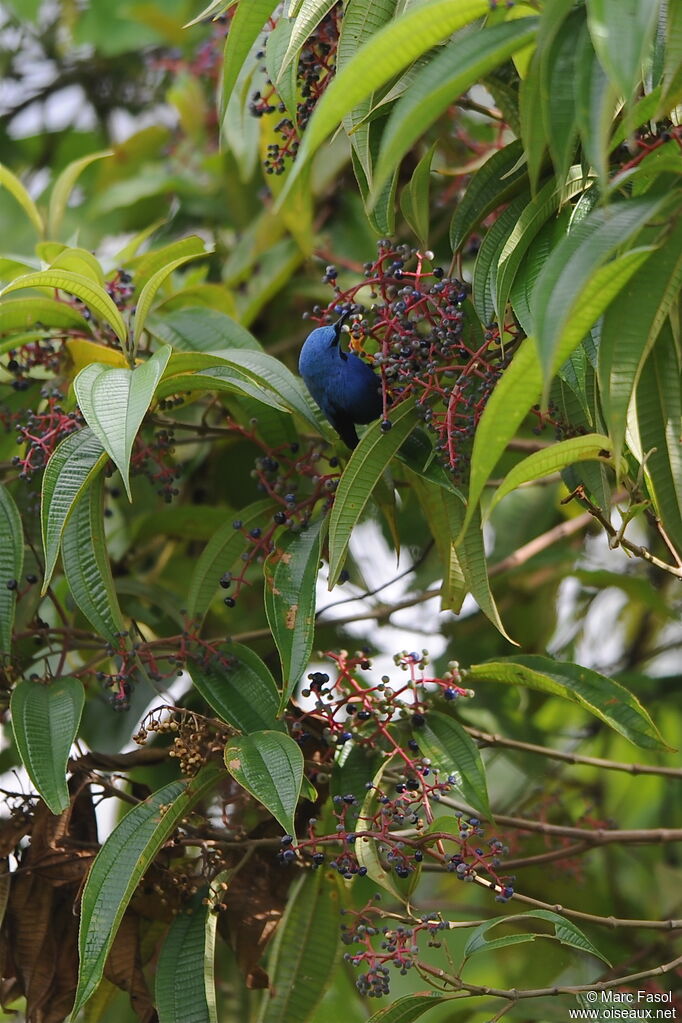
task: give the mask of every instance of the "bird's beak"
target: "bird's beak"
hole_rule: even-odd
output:
[[[340,336],[342,327],[347,320],[351,314],[350,315],[350,311],[346,311],[339,319],[334,325],[335,339],[331,344],[336,345],[340,342]]]

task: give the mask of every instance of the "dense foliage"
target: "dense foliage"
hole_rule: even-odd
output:
[[[7,4],[0,36],[10,101],[2,119],[0,307],[0,696],[6,735],[3,753],[1,1005],[35,1023],[110,1021],[316,1023],[326,1020],[566,1020],[569,1008],[604,1015],[614,999],[678,1011],[680,884],[682,477],[682,7],[671,0],[215,0],[201,13],[189,0],[131,5],[18,2]],[[341,342],[376,372],[382,411],[348,450],[297,375],[297,353],[310,329],[342,321]]]

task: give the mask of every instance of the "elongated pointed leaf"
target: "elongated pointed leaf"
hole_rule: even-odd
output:
[[[464,576],[467,589],[474,598],[481,610],[505,639],[513,645],[518,645],[507,633],[502,622],[490,585],[481,525],[480,510],[476,509],[456,542],[456,551]]]
[[[512,685],[519,685],[565,698],[585,708],[637,746],[653,749],[669,749],[649,715],[634,695],[619,683],[590,669],[568,662],[560,662],[538,655],[516,656],[473,666],[466,675],[468,682],[491,681]]]
[[[322,540],[328,520],[324,517],[311,524],[303,532],[280,535],[276,542],[276,548],[267,558],[264,568],[265,586],[264,595],[266,615],[281,660],[283,684],[280,705],[280,713],[294,692],[308,665],[313,646],[315,626],[316,586]]]
[[[191,235],[155,249],[151,250],[136,258],[128,265],[134,265],[134,279],[135,295],[139,296],[147,282],[158,272],[175,260],[188,256],[199,256],[205,254],[206,249],[204,240],[196,235]]]
[[[21,579],[24,559],[24,537],[20,513],[9,491],[0,482],[0,663],[4,663],[4,657],[10,653],[17,595],[16,591]]]
[[[217,1023],[215,1006],[207,996],[204,972],[206,964],[206,940],[211,914],[210,905],[206,903],[208,889],[204,887],[190,901],[185,910],[175,916],[162,946],[155,972],[155,994],[159,1023]]]
[[[80,174],[91,164],[96,161],[113,155],[113,150],[105,150],[92,153],[71,162],[60,173],[53,186],[48,207],[48,236],[52,239],[56,239],[71,194]]]
[[[103,516],[104,478],[100,474],[77,502],[74,510],[65,526],[62,537],[62,562],[68,585],[74,600],[97,633],[116,646],[118,634],[125,630],[125,624],[118,602],[106,545]]]
[[[636,392],[636,414],[641,452],[638,456],[644,463],[647,486],[667,534],[677,550],[682,553],[682,402],[680,390],[680,363],[669,321],[663,326],[658,340],[644,366]]]
[[[60,814],[69,807],[70,799],[66,777],[66,768],[70,751],[77,734],[84,702],[84,689],[81,681],[70,676],[53,680],[49,685],[27,680],[19,682],[13,691],[10,703],[13,733],[23,763],[35,787],[53,814]]]
[[[46,296],[4,300],[0,305],[0,334],[9,334],[15,331],[27,330],[41,324],[43,328],[76,327],[86,333],[91,332],[91,325],[79,312],[63,302]]]
[[[140,426],[147,411],[171,354],[170,346],[163,346],[147,361],[133,370],[112,368],[101,364],[91,364],[79,373],[74,382],[74,387],[80,408],[87,422],[119,470],[129,498],[132,501],[129,478],[129,470],[132,448]]]
[[[267,809],[279,823],[287,834],[295,835],[294,813],[301,791],[304,762],[300,746],[288,735],[274,730],[264,730],[229,740],[225,748],[225,763],[229,772],[237,781],[244,788]]]
[[[43,237],[44,227],[42,218],[35,203],[21,181],[5,166],[0,163],[0,187],[6,188],[22,208],[40,236]]]
[[[628,251],[605,266],[608,260],[640,232],[658,213],[666,198],[623,202],[596,209],[580,222],[554,250],[538,279],[533,295],[538,346],[546,382],[565,360],[629,278],[653,250]]]
[[[527,338],[522,343],[492,392],[476,430],[472,454],[468,503],[464,526],[468,526],[485,485],[510,439],[515,436],[518,427],[538,397],[541,387],[541,371],[534,338]]]
[[[303,0],[293,23],[288,44],[278,67],[273,68],[275,75],[272,79],[276,86],[280,84],[280,80],[284,77],[286,70],[293,61],[298,59],[299,54],[304,44],[317,26],[335,5],[336,0]]]
[[[284,916],[278,927],[274,947],[268,964],[272,987],[264,995],[258,1023],[307,1023],[332,981],[336,965],[339,942],[339,886],[322,870],[304,873],[292,887]]]
[[[451,1000],[450,996],[440,994],[433,991],[422,991],[399,998],[390,1005],[381,1008],[369,1018],[368,1023],[412,1023],[434,1007]]]
[[[232,643],[206,664],[192,662],[189,668],[193,684],[215,712],[225,721],[246,734],[253,732],[271,729],[285,731],[286,727],[282,721],[277,719],[280,695],[275,682],[268,668],[254,651],[242,644]]]
[[[628,407],[639,380],[642,369],[665,319],[682,286],[682,216],[672,223],[670,233],[661,248],[650,256],[625,284],[616,302],[612,303],[605,312],[600,335],[599,358],[599,375],[600,395],[616,458],[620,454],[624,440]]]
[[[205,766],[190,782],[180,780],[169,783],[127,813],[103,845],[93,863],[82,897],[79,939],[80,963],[78,987],[72,1015],[76,1015],[96,990],[102,978],[105,963],[124,913],[137,886],[159,850],[179,822],[198,801],[208,794],[223,773],[218,766]]]
[[[655,30],[660,0],[588,0],[587,5],[588,24],[594,47],[607,74],[626,101],[631,99],[635,87],[642,77],[643,67]]]
[[[523,146],[520,140],[515,140],[501,150],[495,151],[483,165],[473,175],[464,194],[456,206],[450,226],[450,242],[454,252],[459,250],[464,242],[486,216],[499,206],[508,201],[527,184],[527,169],[523,153]]]
[[[221,577],[226,571],[230,571],[241,554],[247,548],[247,542],[241,530],[235,530],[231,517],[213,536],[200,555],[190,581],[187,599],[187,611],[190,618],[203,618],[218,590]],[[239,513],[239,519],[246,533],[256,526],[261,527],[276,507],[271,500],[263,500],[250,505]]]
[[[249,3],[239,3],[230,24],[230,28],[227,36],[224,54],[220,107],[223,115],[246,58],[259,35],[264,29],[265,24],[277,5],[278,0],[249,0]]]
[[[155,272],[144,285],[139,295],[135,310],[133,343],[136,350],[141,338],[151,306],[159,289],[171,274],[177,269],[189,261],[209,254],[205,252],[194,252],[178,257]]]
[[[483,76],[508,59],[513,53],[527,45],[534,39],[537,23],[536,18],[527,18],[495,25],[457,39],[445,47],[416,75],[409,88],[393,107],[383,134],[380,154],[373,181],[374,196],[406,153],[429,125],[433,123],[457,98]]]
[[[375,487],[393,456],[416,425],[416,415],[413,404],[408,402],[400,406],[391,414],[392,428],[387,434],[383,433],[378,422],[370,426],[355,449],[344,471],[336,493],[329,526],[329,589],[333,588],[341,572],[352,530],[359,520]]]
[[[48,270],[50,269],[19,276],[0,292],[0,297],[11,292],[27,288],[54,288],[62,290],[79,298],[94,311],[99,318],[112,327],[123,347],[127,337],[127,329],[120,312],[104,288],[95,284],[90,278],[67,270]]]
[[[323,95],[307,128],[293,169],[280,199],[290,190],[295,179],[324,140],[356,105],[395,76],[421,55],[460,28],[488,12],[487,0],[461,0],[454,6],[450,0],[427,0],[389,23],[368,40],[336,76]]]
[[[245,348],[261,350],[261,345],[249,331],[225,312],[208,307],[189,306],[167,312],[164,310],[147,321],[147,330],[162,341],[172,346],[175,352],[182,351],[196,351],[205,352],[236,348],[240,349]]]
[[[474,267],[472,283],[473,303],[479,318],[483,324],[488,324],[493,320],[495,313],[495,294],[498,264],[501,254],[528,204],[530,198],[528,192],[521,192],[506,208],[485,233],[482,243],[479,249]]]
[[[398,886],[397,879],[389,867],[385,867],[380,858],[376,841],[370,838],[363,838],[356,843],[355,850],[359,866],[365,868],[369,878],[386,891],[399,902],[406,902],[406,897]],[[371,820],[381,810],[377,791],[381,786],[382,777],[391,760],[387,759],[380,766],[372,780],[372,786],[366,793],[358,819],[362,821]]]
[[[566,440],[534,453],[521,461],[509,472],[495,492],[487,511],[488,516],[502,498],[524,483],[542,478],[578,462],[595,460],[615,468],[609,437],[598,434],[588,434]]]
[[[46,467],[43,477],[41,500],[41,518],[42,536],[45,564],[42,593],[46,592],[53,574],[60,548],[63,530],[78,500],[88,485],[103,468],[108,458],[99,440],[88,427],[66,437],[55,450]]]
[[[426,716],[426,723],[419,730],[418,738],[420,749],[430,758],[433,768],[439,771],[442,780],[452,774],[459,775],[458,785],[470,805],[488,819],[492,819],[487,788],[485,769],[477,746],[459,723],[453,718],[438,711],[431,710]]]
[[[467,941],[464,951],[464,958],[468,959],[477,952],[531,940],[540,937],[558,940],[562,944],[592,955],[610,965],[609,961],[589,940],[575,924],[554,912],[546,910],[533,910],[524,913],[498,917],[487,921],[474,930]],[[485,936],[489,930],[503,923],[513,923],[522,924],[535,919],[546,921],[553,925],[553,933],[511,934],[501,938],[489,939]]]

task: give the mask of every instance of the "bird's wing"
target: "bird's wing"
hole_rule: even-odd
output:
[[[331,424],[345,444],[352,450],[356,447],[359,441],[353,420],[348,413],[331,403],[326,410],[327,417]]]

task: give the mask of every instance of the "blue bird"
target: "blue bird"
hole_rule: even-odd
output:
[[[309,334],[301,350],[299,361],[299,371],[311,395],[346,445],[352,449],[359,443],[354,424],[367,424],[378,418],[382,412],[382,402],[379,379],[368,364],[353,353],[343,351],[340,344],[342,317],[335,325],[316,328]]]

